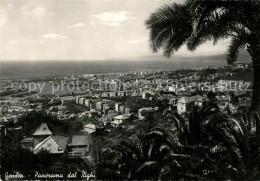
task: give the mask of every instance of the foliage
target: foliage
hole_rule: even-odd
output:
[[[44,111],[32,111],[34,112],[29,112],[24,114],[20,117],[18,118],[17,122],[17,126],[22,126],[23,131],[22,132],[23,135],[27,136],[31,136],[34,131],[42,124],[40,123],[47,123],[50,130],[55,134],[61,135],[66,134],[72,134],[82,129],[83,127],[82,123],[77,121],[73,122],[65,121],[60,120],[55,117],[48,114]]]
[[[144,107],[152,107],[156,106],[156,103],[153,101],[148,100],[146,99],[142,99],[138,97],[132,97],[128,99],[127,99],[125,103],[133,112],[138,112],[138,109]]]
[[[69,113],[72,114],[77,114],[86,110],[86,108],[82,106],[78,105],[77,105],[73,102],[70,103],[66,105],[66,111],[67,109]]]
[[[114,144],[115,145],[107,149],[101,149],[100,154],[105,154],[106,156],[102,158],[102,164],[97,164],[98,173],[99,178],[124,179],[149,179],[153,180],[164,179],[168,180],[185,179],[236,179],[234,180],[243,179],[259,179],[260,175],[259,161],[260,159],[259,145],[260,141],[260,119],[259,114],[237,115],[231,116],[225,113],[221,113],[216,105],[210,104],[201,109],[195,108],[188,118],[183,118],[175,112],[169,111],[164,114],[163,118],[153,122],[155,128],[143,129],[138,132],[136,138],[130,137]]]
[[[41,168],[38,167],[38,160],[36,156],[28,150],[23,149],[20,147],[15,147],[17,148],[7,151],[6,152],[4,159],[3,157],[3,162],[5,166],[5,169],[8,171],[12,170],[13,171],[21,171],[26,172],[23,174],[27,174],[32,173],[36,170]]]

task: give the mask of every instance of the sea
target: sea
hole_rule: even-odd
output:
[[[78,75],[85,74],[92,74],[115,73],[137,72],[154,71],[173,71],[179,69],[194,69],[221,66],[226,65],[226,60],[221,61],[191,60],[183,60],[179,61],[177,60],[117,60],[95,61],[76,61],[70,60],[72,61],[0,61],[0,79],[15,79],[28,78],[43,77],[65,75],[63,76],[72,75],[73,72]]]

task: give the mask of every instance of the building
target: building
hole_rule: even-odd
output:
[[[126,92],[121,91],[117,93],[118,98],[119,97],[123,97],[126,96]]]
[[[78,104],[80,105],[84,105],[85,101],[85,98],[79,98],[79,100]]]
[[[80,157],[86,155],[86,153],[90,152],[91,149],[93,144],[92,139],[90,135],[76,135],[72,136],[71,140],[68,144],[69,152],[69,156],[72,157],[76,156]]]
[[[51,136],[52,134],[52,133],[49,129],[47,123],[42,123],[34,133],[32,134],[35,139],[37,139],[38,142],[40,142],[46,138],[47,137]]]
[[[236,63],[235,66],[236,69],[243,69],[248,68],[248,65],[246,64],[240,63]]]
[[[21,142],[21,147],[25,149],[27,149],[31,151],[33,151],[37,143],[38,143],[36,139],[32,137],[27,137],[29,138],[24,138]]]
[[[168,86],[168,91],[171,92],[176,92],[176,86]]]
[[[84,101],[84,106],[89,107],[90,107],[91,101],[92,100],[86,99]]]
[[[73,69],[73,74],[71,76],[71,80],[76,80],[75,71]]]
[[[103,107],[103,103],[101,102],[97,102],[96,105],[96,109],[100,111],[100,109],[101,111]]]
[[[124,113],[124,109],[125,109],[124,105],[120,105],[119,108],[119,112],[123,114]]]
[[[109,93],[107,92],[102,92],[101,95],[101,97],[109,97]]]
[[[88,133],[89,134],[94,133],[96,130],[96,125],[94,124],[87,124],[85,125],[84,126],[84,132]]]
[[[142,99],[146,99],[148,96],[149,95],[145,92],[141,94],[142,98]]]
[[[118,112],[119,112],[119,106],[122,104],[120,103],[115,103],[115,111]]]
[[[128,115],[123,114],[125,115],[120,115],[113,117],[113,121],[110,123],[115,127],[116,127],[121,124],[126,120],[130,118],[130,116]]]
[[[117,92],[109,92],[109,97],[116,97],[117,96]]]
[[[76,104],[79,104],[79,101],[80,97],[76,97],[75,101],[76,99]]]
[[[194,102],[190,99],[187,98],[187,97],[183,97],[179,99],[177,103],[177,110],[179,114],[185,113],[186,112],[190,110],[194,107]]]
[[[126,107],[125,106],[125,110],[124,114],[130,114],[130,108]]]
[[[201,96],[200,96],[196,95],[198,96],[184,97],[180,98],[177,102],[177,110],[179,114],[182,114],[186,112],[190,112],[194,107],[195,106],[203,106],[206,100],[206,98]]]
[[[51,154],[64,154],[66,151],[67,146],[69,138],[67,137],[61,136],[55,135],[57,136],[50,136],[45,139],[41,142],[37,144],[33,150],[33,153],[36,154],[40,153],[42,151],[46,151],[50,153]]]
[[[177,98],[171,98],[169,101],[169,105],[174,106],[178,105],[177,104]]]

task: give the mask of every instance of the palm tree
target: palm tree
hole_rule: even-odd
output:
[[[211,117],[213,117],[221,112],[220,111],[216,104],[210,103],[202,108],[194,107],[193,111],[189,115],[187,118],[184,118],[177,113],[173,111],[167,112],[165,116],[166,121],[172,123],[168,128],[178,145],[178,148],[181,153],[185,155],[189,155],[193,158],[197,158],[198,159],[191,162],[189,172],[194,175],[198,175],[203,176],[209,179],[224,179],[224,177],[218,173],[221,172],[215,163],[217,158],[215,153],[210,150],[215,146],[215,142],[209,139],[209,136],[206,128]],[[161,121],[166,122],[163,118]]]
[[[94,155],[95,159],[96,167],[96,173],[97,179],[102,180],[110,179],[113,180],[123,180],[124,178],[122,174],[121,175],[120,170],[119,165],[120,167],[119,161],[119,157],[112,149],[108,148],[106,149],[104,149],[96,150]]]
[[[159,120],[170,122],[169,129],[157,127],[146,131],[140,131],[137,135],[137,141],[123,141],[109,149],[104,150],[97,155],[97,167],[96,172],[99,179],[150,179],[155,180],[198,179],[202,180],[211,179],[259,179],[260,175],[260,169],[259,165],[260,159],[260,140],[259,136],[260,128],[260,119],[259,114],[254,113],[254,118],[251,114],[240,116],[234,118],[227,114],[220,112],[217,106],[211,104],[200,109],[195,107],[189,118],[185,119],[173,112],[167,112],[165,116],[166,120]]]
[[[200,109],[196,106],[193,109],[190,114],[189,114],[187,119],[183,117],[176,112],[172,111],[167,112],[162,119],[157,122],[169,122],[168,124],[169,129],[174,133],[174,137],[177,139],[180,144],[185,145],[191,145],[189,146],[202,144],[207,140],[204,138],[208,136],[204,134],[204,128],[207,124],[208,122],[208,118],[214,116],[215,114],[220,112],[219,108],[216,104],[212,103],[209,104]]]
[[[201,170],[205,170],[208,165],[204,164],[200,164],[205,157],[203,154],[203,159],[200,152],[204,149],[196,148],[197,153],[194,152],[195,149],[191,147],[189,148],[183,146],[178,144],[175,140],[173,136],[167,131],[161,128],[156,127],[146,132],[142,132],[142,131],[138,133],[138,140],[137,145],[131,141],[123,141],[119,144],[114,146],[113,149],[119,153],[120,157],[120,173],[124,175],[123,179],[139,179],[144,180],[150,179],[154,180],[189,179],[206,179],[205,175],[201,174]]]
[[[251,109],[254,111],[260,111],[260,26],[260,1],[251,0],[245,1],[237,1],[211,0],[207,1],[203,0],[188,0],[183,4],[172,4],[163,6],[153,13],[150,16],[146,21],[146,26],[150,31],[150,41],[153,52],[157,52],[162,47],[165,57],[169,57],[183,45],[186,44],[189,50],[193,51],[200,45],[211,39],[216,44],[220,39],[231,38],[231,42],[227,54],[227,60],[230,65],[235,62],[239,53],[239,50],[245,48],[250,55],[253,63],[254,71],[254,76],[253,91]]]
[[[190,171],[191,173],[205,176],[209,179],[258,179],[260,175],[260,169],[259,165],[260,157],[260,139],[259,135],[260,131],[260,119],[259,114],[255,113],[242,116],[238,115],[236,119],[225,113],[220,112],[214,105],[209,105],[199,110],[195,107],[194,111],[190,115],[190,117],[186,120],[176,113],[172,112],[167,113],[166,117],[168,120],[172,120],[172,130],[173,134],[180,146],[182,154],[189,155],[192,157],[197,157],[200,162],[197,167],[193,166]],[[193,162],[193,165],[197,163]]]
[[[160,143],[158,139],[163,137],[153,134],[149,134],[143,131],[139,131],[137,135],[137,145],[131,141],[123,141],[119,144],[116,145],[111,148],[120,153],[121,161],[121,174],[125,175],[125,179],[158,179],[160,172],[164,165],[167,154],[169,150],[168,147],[163,147],[161,141]],[[163,139],[168,139],[164,136]]]
[[[226,114],[220,113],[212,117],[209,121],[206,128],[208,135],[212,141],[216,143],[216,146],[212,149],[214,153],[217,153],[217,164],[221,171],[219,172],[227,179],[245,179],[254,180],[260,178],[260,168],[259,164],[260,160],[260,152],[259,137],[260,125],[259,127],[260,118],[258,113],[255,113],[253,117],[246,115],[243,116],[238,119],[234,119]]]

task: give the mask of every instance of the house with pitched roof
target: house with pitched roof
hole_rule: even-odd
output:
[[[72,156],[76,156],[80,157],[83,156],[91,150],[93,144],[92,139],[93,138],[89,135],[73,135],[69,143],[68,144],[68,148],[70,152],[69,151],[69,156],[74,157]]]
[[[27,149],[31,151],[35,154],[37,154],[42,151],[47,151],[52,154],[61,154],[66,152],[67,145],[69,138],[67,137],[56,135],[54,136],[50,130],[47,124],[48,123],[42,123],[32,135],[32,137],[28,137],[23,139],[21,142],[21,147],[25,149]]]
[[[197,106],[202,107],[204,104],[206,100],[206,98],[202,96],[196,95],[197,96],[185,97],[181,97],[177,102],[177,110],[179,114],[184,114],[182,113],[188,112],[192,110],[194,106]]]
[[[52,132],[50,131],[48,126],[47,123],[42,123],[38,128],[32,135],[35,139],[37,139],[38,142],[40,142],[46,138],[52,135]]]
[[[51,154],[62,154],[66,152],[67,145],[69,138],[67,137],[57,135],[55,136],[50,136],[45,139],[41,142],[37,144],[33,150],[33,153],[36,154],[37,154],[42,151],[47,151]]]
[[[42,123],[32,135],[31,137],[27,137],[22,140],[21,143],[21,147],[25,149],[27,149],[31,151],[33,151],[36,145],[41,142],[48,137],[52,135],[52,133],[49,129],[47,124],[46,123]]]

